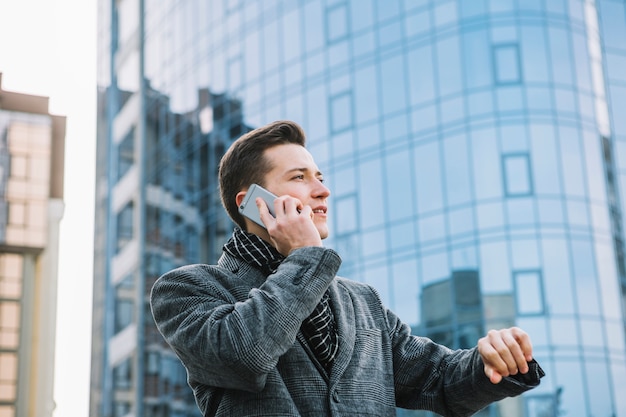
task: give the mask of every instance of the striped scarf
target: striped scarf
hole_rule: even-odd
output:
[[[329,296],[327,290],[309,317],[302,322],[301,330],[314,353],[320,362],[328,372],[338,350],[337,335],[332,311],[330,304]],[[258,268],[266,275],[274,273],[285,257],[264,240],[253,234],[246,232],[239,228],[235,228],[232,237],[223,247],[224,251]]]

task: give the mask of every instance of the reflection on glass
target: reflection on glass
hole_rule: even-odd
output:
[[[527,412],[526,417],[554,417],[558,416],[556,408],[555,400],[554,396],[528,396],[525,401],[526,405]]]
[[[465,270],[463,271],[453,271],[452,276],[425,286],[421,296],[421,314],[425,335],[438,342],[453,348],[468,348],[474,346],[483,333],[482,319],[482,300],[480,292],[478,272],[474,270]]]

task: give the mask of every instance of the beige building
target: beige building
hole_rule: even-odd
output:
[[[51,417],[54,407],[53,395],[59,239],[59,227],[64,211],[63,197],[65,117],[52,115],[48,112],[48,98],[2,90],[2,76],[0,72],[0,417]]]

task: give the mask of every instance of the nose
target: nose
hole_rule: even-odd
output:
[[[316,183],[315,187],[313,191],[313,194],[315,198],[327,198],[330,194],[330,189],[324,185],[324,184],[321,180],[317,179],[316,179],[315,183]]]

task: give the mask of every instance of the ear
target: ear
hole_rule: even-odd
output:
[[[240,191],[236,196],[236,203],[238,207],[240,206],[244,198],[247,193],[247,189],[246,191]]]

